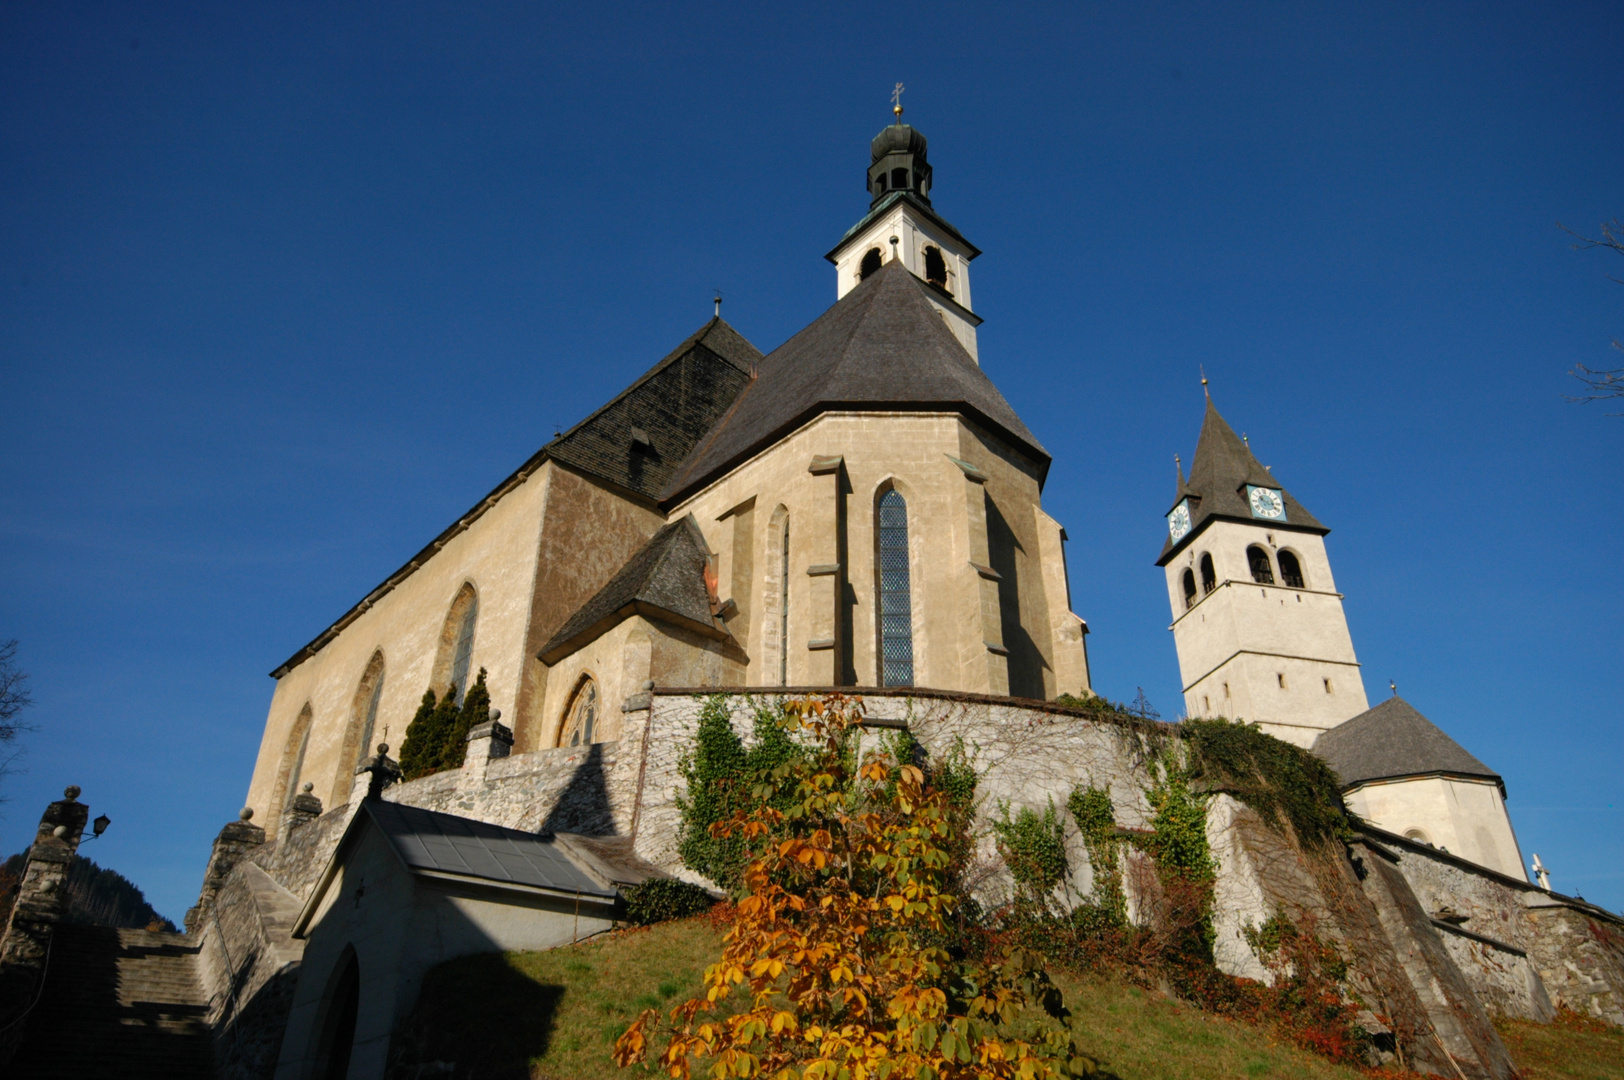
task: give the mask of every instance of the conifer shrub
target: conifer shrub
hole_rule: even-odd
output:
[[[448,769],[461,767],[466,757],[466,735],[471,728],[489,718],[490,698],[486,683],[486,670],[482,668],[459,706],[455,684],[449,685],[444,698],[437,698],[432,688],[425,692],[414,718],[409,724],[399,752],[403,780],[412,780]]]
[[[653,878],[640,884],[626,889],[622,892],[627,922],[639,926],[692,916],[709,910],[716,901],[706,890],[690,883],[673,878]]]

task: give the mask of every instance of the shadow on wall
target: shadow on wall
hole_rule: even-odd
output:
[[[387,1077],[425,1076],[436,1063],[455,1063],[456,1075],[528,1080],[531,1060],[546,1053],[554,1035],[555,1018],[565,991],[562,986],[538,984],[512,968],[500,952],[464,957],[435,968],[426,977],[417,1003],[391,1045]],[[500,1003],[500,1023],[493,1023],[492,1003]],[[469,1038],[469,1032],[480,1032],[478,1038]]]
[[[1026,554],[1017,537],[991,497],[987,495],[985,502],[990,564],[1001,578],[998,585],[1003,643],[1008,652],[1009,692],[1011,696],[1039,700],[1046,699],[1043,672],[1047,665],[1035,641],[1022,624],[1020,592],[1022,567]]]
[[[608,794],[603,762],[603,743],[591,745],[585,758],[548,813],[538,831],[542,833],[568,832],[594,836],[616,835]]]
[[[248,998],[235,998],[240,1003],[221,1027],[216,1040],[216,1075],[222,1080],[270,1076],[274,1072],[281,1049],[282,1038],[299,973],[298,966],[287,966],[273,975]],[[234,991],[240,991],[251,976],[260,956],[255,951],[241,962],[234,980]]]

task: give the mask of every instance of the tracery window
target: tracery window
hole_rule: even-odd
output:
[[[374,675],[371,690],[366,703],[359,744],[359,759],[364,759],[370,755],[382,693],[384,677],[380,662]]]
[[[1288,550],[1280,550],[1277,555],[1282,583],[1286,586],[1294,588],[1305,588],[1305,583],[1299,560],[1294,553]]]
[[[457,702],[462,702],[468,688],[468,677],[471,665],[471,658],[478,607],[477,595],[470,592],[458,628],[452,659],[450,682],[455,686]]]
[[[881,682],[883,686],[912,686],[914,681],[911,596],[907,510],[903,496],[894,488],[881,495],[878,507],[879,615],[880,620]]]
[[[589,746],[595,739],[600,703],[596,681],[589,676],[583,680],[572,701],[561,729],[558,746],[562,747]]]
[[[1202,554],[1200,562],[1202,591],[1203,595],[1210,593],[1216,587],[1216,575],[1213,561],[1210,554]]]
[[[1196,599],[1196,584],[1194,574],[1191,570],[1187,569],[1183,572],[1182,585],[1185,605],[1187,610],[1192,607]]]
[[[1274,584],[1274,578],[1268,553],[1261,547],[1255,545],[1247,548],[1247,555],[1249,567],[1253,579],[1256,583],[1270,585]]]

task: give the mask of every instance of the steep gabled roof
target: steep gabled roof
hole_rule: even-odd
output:
[[[839,300],[820,317],[762,360],[756,377],[724,419],[681,466],[661,496],[668,507],[823,412],[837,410],[894,410],[960,412],[993,429],[1033,458],[1044,473],[1051,458],[946,325],[928,298],[928,287],[898,260],[891,260]]]
[[[1433,775],[1447,775],[1494,780],[1504,792],[1503,779],[1408,704],[1396,695],[1361,714],[1319,735],[1312,749],[1332,766],[1346,789],[1373,781]]]
[[[1286,511],[1285,522],[1269,521],[1271,527],[1324,534],[1330,531],[1308,512],[1252,454],[1245,443],[1223,419],[1209,397],[1196,452],[1187,483],[1180,477],[1173,505],[1186,497],[1190,499],[1191,529],[1177,544],[1168,537],[1158,562],[1162,566],[1178,551],[1191,542],[1207,522],[1218,518],[1254,522],[1244,489],[1247,484],[1281,490]]]
[[[278,679],[317,652],[365,612],[550,459],[652,505],[674,469],[725,412],[749,382],[751,367],[762,358],[758,350],[716,315],[616,397],[537,452],[478,503],[333,623],[270,674]]]
[[[540,650],[537,657],[550,666],[579,649],[633,614],[674,623],[720,640],[731,636],[713,613],[710,590],[705,578],[710,552],[696,521],[691,514],[659,530],[596,595],[586,602]]]
[[[620,394],[546,446],[544,451],[553,459],[653,503],[680,463],[723,416],[749,382],[752,369],[763,355],[717,315]]]

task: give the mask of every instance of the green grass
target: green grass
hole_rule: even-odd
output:
[[[602,937],[574,946],[542,952],[477,955],[442,964],[428,975],[416,1008],[391,1053],[398,1074],[412,1075],[411,1066],[432,1062],[457,1063],[456,1077],[474,1080],[620,1080],[657,1074],[639,1069],[619,1071],[610,1058],[611,1045],[634,1016],[646,1007],[668,1007],[701,989],[703,969],[719,954],[720,934],[702,917]],[[1071,1010],[1078,1045],[1122,1080],[1197,1080],[1279,1078],[1352,1080],[1362,1075],[1277,1040],[1266,1030],[1217,1018],[1152,992],[1107,979],[1079,979],[1056,975]],[[1624,1033],[1581,1021],[1576,1025],[1502,1024],[1500,1031],[1529,1080],[1624,1080]]]
[[[1624,1076],[1624,1030],[1568,1012],[1559,1015],[1557,1022],[1548,1025],[1516,1020],[1496,1021],[1496,1027],[1526,1080],[1621,1080]]]

